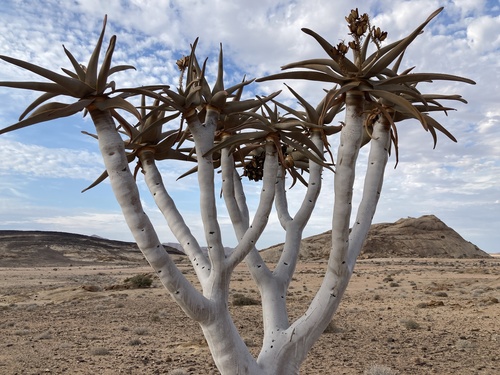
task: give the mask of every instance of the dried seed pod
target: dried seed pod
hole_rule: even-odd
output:
[[[338,44],[337,47],[338,52],[342,55],[345,55],[348,51],[348,47],[342,42]]]
[[[264,152],[259,155],[253,156],[251,160],[244,166],[243,176],[246,176],[250,180],[254,181],[258,181],[262,180],[264,173],[263,169],[264,165],[265,158],[265,154]]]
[[[189,56],[185,56],[180,59],[176,61],[176,65],[178,66],[179,70],[183,71],[188,67],[190,58]]]

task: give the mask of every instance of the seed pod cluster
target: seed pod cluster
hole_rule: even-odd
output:
[[[362,37],[368,29],[369,25],[369,19],[368,14],[364,13],[361,17],[359,14],[358,8],[355,9],[351,10],[351,13],[345,18],[348,24],[351,35],[358,38]]]
[[[246,176],[250,180],[255,181],[259,181],[263,179],[264,170],[263,172],[265,157],[265,152],[258,155],[254,155],[250,161],[244,166],[243,176]]]
[[[387,32],[381,30],[380,27],[373,27],[372,31],[372,35],[374,39],[379,41],[380,42],[384,41],[385,40],[387,36]]]
[[[190,56],[183,56],[182,58],[176,61],[176,65],[177,65],[180,71],[184,71],[189,65]]]
[[[333,47],[332,52],[336,55],[345,56],[349,49],[349,48],[344,42],[340,42],[336,47]]]

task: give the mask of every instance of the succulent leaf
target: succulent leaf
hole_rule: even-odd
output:
[[[30,71],[58,84],[63,88],[67,90],[66,94],[74,97],[79,98],[93,91],[91,87],[80,81],[69,77],[67,77],[36,65],[20,60],[6,56],[0,55],[0,59]],[[24,88],[23,86],[18,88]],[[27,87],[26,87],[28,89],[32,89]]]
[[[443,6],[435,11],[420,25],[409,35],[398,43],[379,58],[376,61],[367,71],[364,71],[364,75],[369,77],[378,74],[388,67],[399,55],[405,51],[405,50],[422,31],[426,25],[442,11]]]
[[[353,73],[357,73],[358,69],[355,64],[352,63],[349,59],[342,57],[336,52],[336,48],[327,41],[317,33],[311,30],[306,28],[302,28],[302,31],[307,34],[313,36],[316,40],[330,57],[340,65],[343,65],[348,72]]]
[[[93,88],[97,88],[98,80],[98,62],[104,36],[107,20],[107,14],[104,18],[103,25],[101,32],[95,47],[92,54],[90,58],[86,69],[85,82],[89,86]]]
[[[0,129],[0,134],[2,134],[42,122],[48,121],[72,115],[80,111],[93,101],[90,99],[84,99],[72,104],[52,102],[39,107],[36,112],[29,117],[12,125],[2,129]]]

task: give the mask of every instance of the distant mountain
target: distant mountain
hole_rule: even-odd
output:
[[[409,218],[401,219],[393,223],[381,223],[372,225],[362,249],[360,258],[414,257],[441,258],[487,258],[491,256],[470,242],[462,238],[458,233],[448,226],[434,215],[426,215],[419,218]],[[331,230],[324,233],[303,239],[301,245],[300,258],[313,260],[328,259],[331,243]],[[284,245],[280,244],[261,251],[263,259],[270,261],[277,261]]]
[[[120,264],[145,263],[144,257],[135,243],[105,239],[95,235],[91,236],[61,232],[0,230],[0,267],[64,266],[73,265],[106,264]],[[176,248],[166,247],[167,252],[174,254],[181,254]]]
[[[180,253],[185,254],[185,253],[182,247],[179,243],[175,243],[170,242],[166,243],[165,242],[164,246],[173,247],[171,248],[177,249]],[[228,247],[224,247],[225,253],[227,255],[231,253],[234,249],[235,248]],[[205,254],[208,253],[208,248],[206,247],[201,247],[201,249]]]
[[[135,243],[104,239],[96,235],[90,236],[60,232],[0,230],[0,267],[68,266],[73,265],[110,264],[114,265],[147,264]],[[373,224],[362,249],[361,258],[413,257],[462,258],[487,258],[491,256],[463,238],[434,215],[426,215],[419,218],[400,219],[394,223]],[[331,231],[303,239],[299,257],[304,260],[316,260],[327,259],[331,245]],[[261,256],[267,261],[277,261],[283,248],[283,243],[261,251]],[[173,243],[163,244],[169,254],[185,255],[180,245]]]

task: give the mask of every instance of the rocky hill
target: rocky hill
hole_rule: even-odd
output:
[[[0,267],[64,266],[75,265],[108,264],[119,265],[117,264],[145,263],[143,256],[135,243],[110,240],[95,236],[88,236],[61,232],[1,230],[0,235]],[[167,247],[168,252],[174,254],[180,253],[175,249]]]
[[[2,230],[0,234],[0,267],[22,267],[106,264],[120,265],[133,264],[147,264],[135,243],[110,240],[98,237],[59,232]],[[394,223],[382,223],[372,225],[361,254],[361,258],[410,257],[466,258],[487,258],[491,256],[463,238],[434,215],[427,215],[419,218],[411,218],[401,219]],[[300,260],[316,260],[327,259],[331,242],[331,231],[303,239],[301,246]],[[264,260],[272,262],[278,260],[283,244],[278,244],[260,252]],[[183,254],[179,250],[168,244],[164,246],[170,254]]]
[[[487,258],[491,256],[463,238],[457,233],[434,215],[426,215],[419,218],[411,218],[401,219],[393,223],[385,223],[373,224],[362,249],[361,258],[412,257],[416,258],[421,257],[430,258],[434,257],[443,258]],[[328,259],[331,242],[331,230],[327,232],[303,239],[301,246],[300,258],[312,260]],[[282,249],[282,244],[265,249],[261,253],[264,259],[268,261],[276,261]]]

